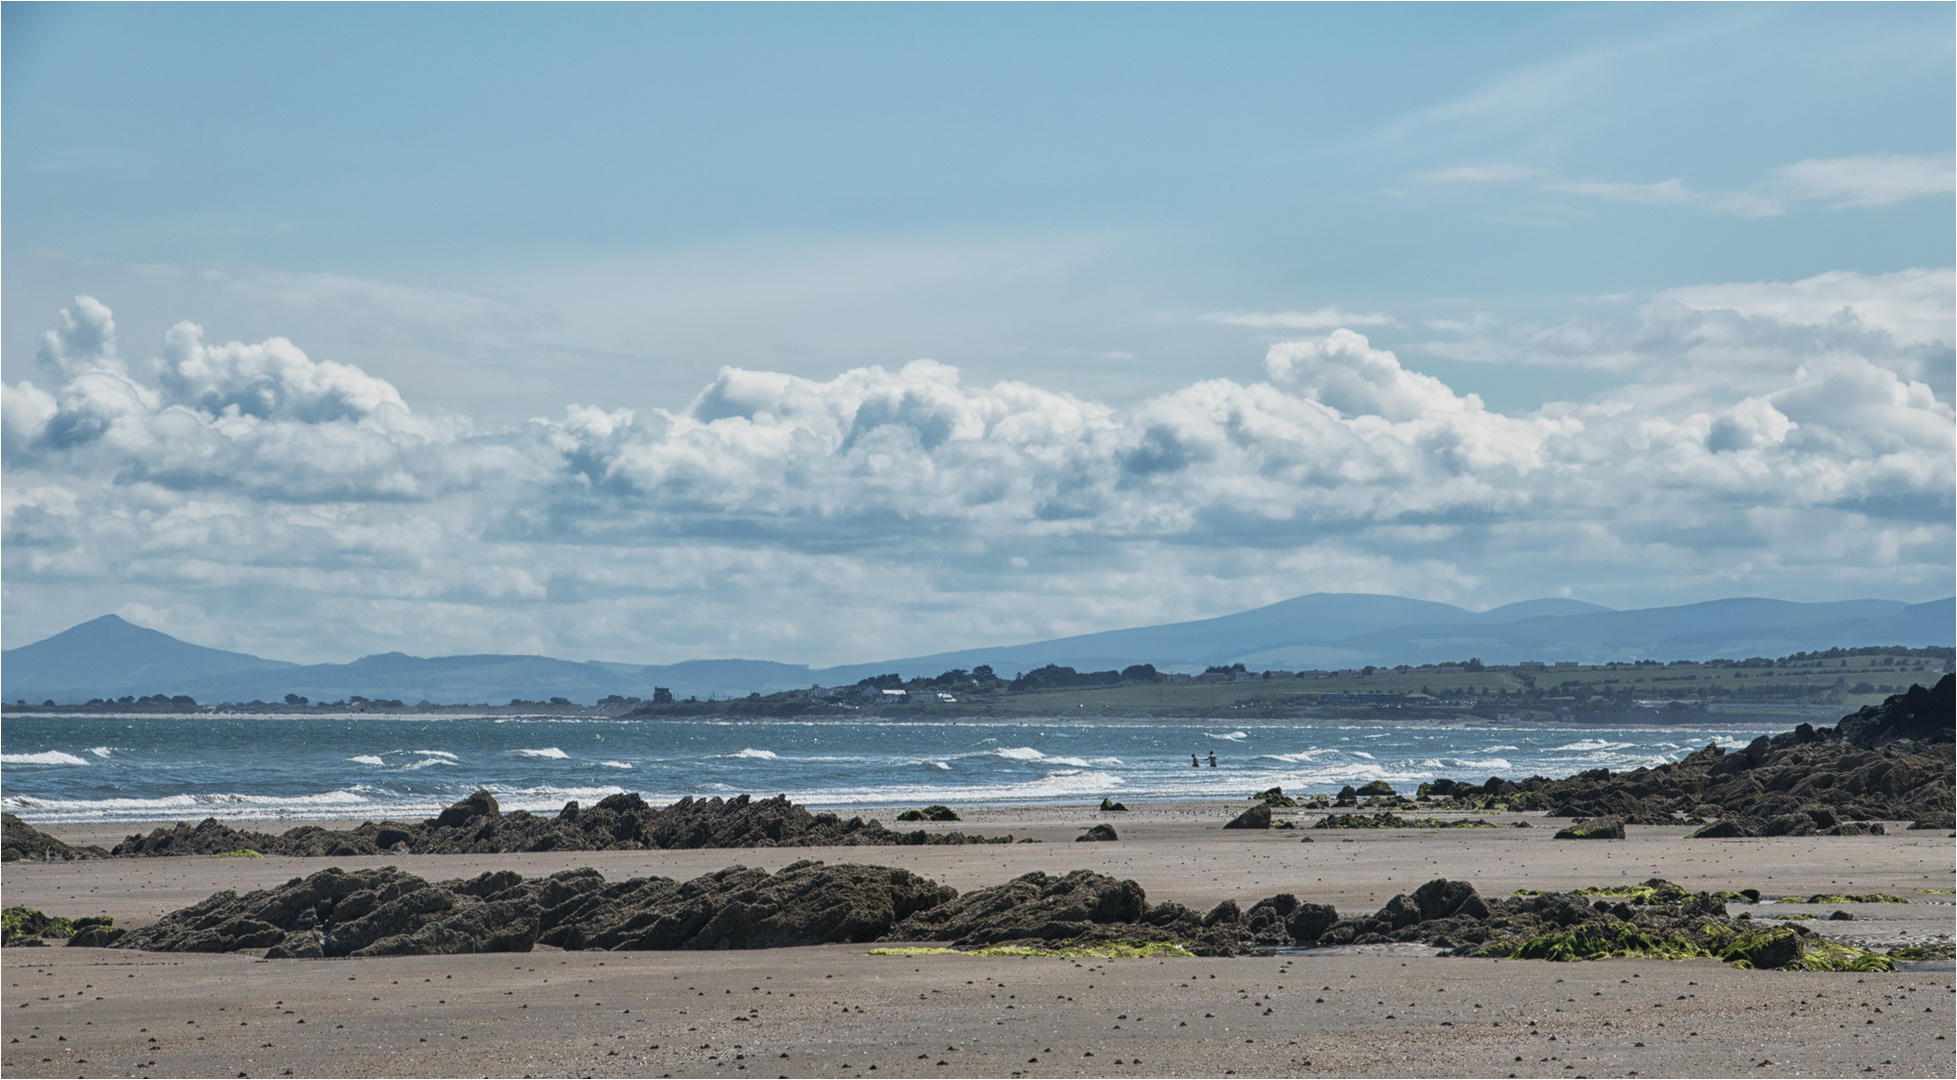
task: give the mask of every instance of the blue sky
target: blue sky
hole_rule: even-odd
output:
[[[1308,591],[1385,591],[1481,606],[1562,593],[1623,607],[1736,595],[1929,598],[1951,593],[1953,9],[1946,5],[1766,6],[268,6],[12,4],[5,8],[0,368],[8,387],[5,630],[18,643],[110,609],[192,639],[297,659],[493,650],[655,661],[728,654],[837,663],[1213,614]]]

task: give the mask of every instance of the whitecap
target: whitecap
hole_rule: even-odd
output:
[[[1350,751],[1354,756],[1374,760],[1374,755],[1361,751]]]
[[[992,752],[997,756],[1013,760],[1026,761],[1033,761],[1042,760],[1045,756],[1041,751],[1028,747],[1000,748]]]
[[[1553,751],[1594,751],[1613,750],[1627,748],[1633,745],[1629,743],[1614,743],[1599,739],[1588,739],[1560,746],[1549,748]]]
[[[344,759],[351,762],[377,766],[381,766],[385,764],[384,760],[380,757],[375,755],[359,755]]]
[[[551,759],[566,759],[570,756],[557,747],[538,749],[519,749],[514,752],[518,754],[529,757]]]
[[[426,757],[402,767],[401,771],[413,771],[432,766],[457,764],[457,762],[451,759],[443,757]]]
[[[408,752],[414,754],[427,757],[432,757],[443,758],[451,760],[459,760],[457,755],[448,751],[436,750],[413,750]]]
[[[1230,741],[1238,741],[1248,738],[1247,733],[1242,731],[1236,731],[1226,734],[1221,734],[1205,733],[1206,737],[1213,740]]]
[[[86,760],[76,756],[59,751],[46,751],[37,753],[9,754],[0,754],[0,764],[77,765],[87,765]]]
[[[1418,767],[1427,768],[1441,768],[1445,767],[1441,761],[1433,758],[1426,758],[1421,760],[1417,763]]]
[[[1485,748],[1480,752],[1485,753],[1491,753],[1505,751],[1514,751],[1520,748],[1516,746],[1497,745]]]
[[[634,767],[628,763],[610,760],[598,762],[601,766],[622,769],[630,769]]]
[[[113,755],[113,747],[103,746],[90,748],[89,752],[99,758],[107,759]]]
[[[951,766],[947,763],[941,761],[932,763],[935,767],[941,770],[950,770]]]
[[[1484,759],[1454,759],[1454,767],[1470,769],[1510,769],[1514,768],[1511,762],[1499,757]]]
[[[778,755],[771,751],[763,749],[745,748],[735,753],[727,756],[733,758],[737,758],[761,760],[778,760]]]

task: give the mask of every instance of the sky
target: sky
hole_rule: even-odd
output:
[[[1635,608],[1728,597],[1941,599],[1957,591],[1953,139],[1957,10],[1948,5],[8,5],[0,9],[0,504],[0,633],[12,648],[109,611],[197,643],[302,662],[498,651],[657,664],[712,656],[843,664],[1212,616],[1317,591],[1390,593],[1481,608],[1548,595]]]

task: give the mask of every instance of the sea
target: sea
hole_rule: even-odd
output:
[[[552,716],[225,715],[101,716],[23,714],[7,717],[0,749],[0,807],[33,823],[229,820],[425,818],[481,787],[493,792],[505,810],[555,811],[572,799],[588,805],[612,793],[637,792],[657,806],[693,797],[782,794],[812,807],[864,813],[936,803],[962,807],[1076,803],[1109,797],[1128,802],[1240,798],[1277,785],[1290,794],[1335,793],[1341,786],[1383,779],[1407,794],[1426,779],[1561,777],[1597,767],[1617,771],[1662,764],[1706,745],[1741,746],[1770,728],[1740,726],[1533,727],[1359,722],[956,721],[908,723],[648,721]]]

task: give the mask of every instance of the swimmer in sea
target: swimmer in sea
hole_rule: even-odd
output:
[[[1192,753],[1192,767],[1201,768],[1200,763],[1196,754]]]
[[[1213,768],[1217,766],[1217,759],[1213,750],[1211,750],[1208,755],[1209,766]]]

